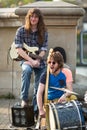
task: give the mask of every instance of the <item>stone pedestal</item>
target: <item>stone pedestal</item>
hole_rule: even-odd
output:
[[[47,25],[48,31],[49,32],[48,49],[50,49],[52,47],[59,46],[64,48],[66,52],[67,58],[67,64],[69,64],[71,68],[73,74],[74,82],[75,80],[75,76],[76,62],[77,44],[77,29],[78,21],[83,14],[84,14],[84,10],[76,5],[75,5],[60,1],[47,2],[39,1],[41,2],[37,2],[23,6],[17,9],[16,9],[15,13],[21,17],[25,16],[29,8],[38,8],[43,12],[46,25]]]

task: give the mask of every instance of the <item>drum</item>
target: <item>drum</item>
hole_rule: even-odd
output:
[[[86,122],[87,122],[87,103],[86,102],[82,102],[82,108],[84,117]]]
[[[63,103],[59,104],[61,103],[53,104],[54,103],[49,104],[49,119],[50,127],[51,129],[49,130],[74,130],[72,129],[79,130],[83,130],[83,129],[85,130],[85,122],[81,107],[81,103],[77,101],[72,100],[72,101],[65,103]]]

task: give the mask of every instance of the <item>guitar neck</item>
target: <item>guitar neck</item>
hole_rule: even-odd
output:
[[[43,60],[43,58],[41,56],[33,54],[34,53],[29,53],[29,56],[32,58],[36,59]]]

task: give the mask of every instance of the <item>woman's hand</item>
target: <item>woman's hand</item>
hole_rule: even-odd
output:
[[[40,65],[40,60],[36,59],[38,60],[32,60],[31,62],[29,61],[25,61],[25,64],[28,64],[32,67],[36,67],[37,69]]]
[[[33,60],[32,64],[34,68],[35,66],[37,69],[40,65],[40,60],[36,59],[38,60]]]

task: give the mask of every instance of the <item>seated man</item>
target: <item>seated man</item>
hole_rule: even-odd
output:
[[[53,51],[52,52],[49,57],[47,63],[49,67],[49,74],[48,89],[48,102],[54,101],[54,103],[56,99],[57,102],[63,102],[67,100],[67,96],[68,98],[70,97],[70,93],[64,93],[63,91],[57,90],[56,91],[55,87],[58,88],[64,88],[66,86],[67,89],[72,90],[71,85],[72,80],[70,81],[70,85],[68,86],[67,87],[68,83],[66,83],[67,76],[66,78],[66,76],[62,71],[66,72],[63,67],[64,64],[63,57],[60,52],[56,51],[57,52]],[[45,87],[46,83],[46,72],[45,72],[41,75],[40,80],[40,81],[37,94],[37,102],[39,110],[39,114],[41,117],[45,117],[45,111],[43,107],[43,95],[46,88],[45,89],[46,85]],[[68,78],[67,82],[69,80]],[[52,89],[51,87],[52,85]],[[68,71],[68,68],[67,69]],[[72,78],[72,75],[71,76]],[[53,88],[54,87],[54,90]]]

